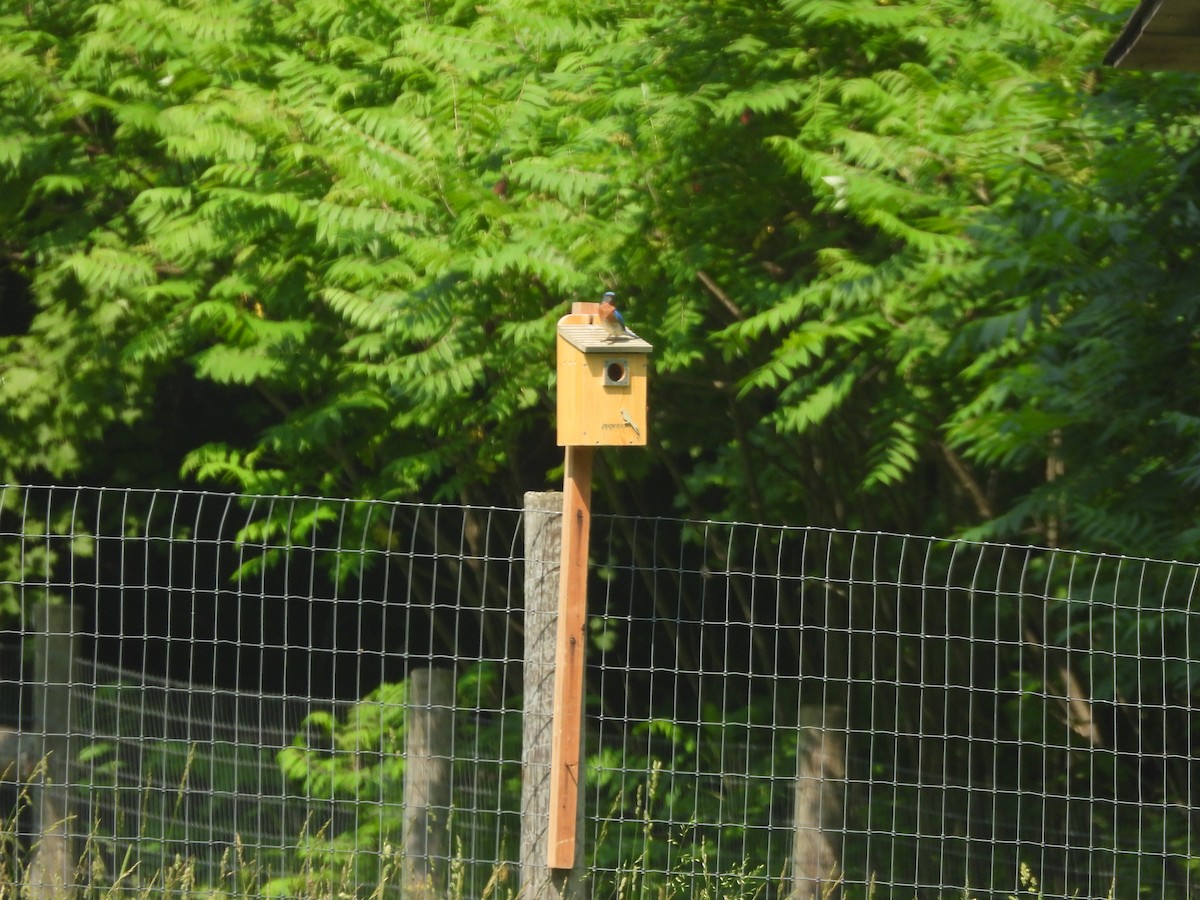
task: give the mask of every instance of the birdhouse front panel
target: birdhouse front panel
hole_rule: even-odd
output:
[[[558,324],[557,349],[557,407],[558,445],[563,446],[644,446],[647,441],[647,387],[650,344],[633,335],[614,336],[597,323],[592,315],[573,314],[563,317]]]

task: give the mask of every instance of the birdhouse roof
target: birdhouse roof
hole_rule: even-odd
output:
[[[1118,67],[1149,70],[1200,71],[1200,0],[1141,0],[1131,15],[1118,39],[1108,51],[1104,59],[1105,64]]]
[[[650,353],[653,349],[651,344],[639,337],[631,335],[611,336],[601,325],[572,323],[559,321],[558,332],[572,346],[584,353],[611,353],[618,352],[627,354]]]

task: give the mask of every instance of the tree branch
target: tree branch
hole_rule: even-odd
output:
[[[745,321],[745,315],[738,306],[704,270],[697,270],[697,277],[707,290],[739,321]]]
[[[995,518],[995,513],[984,490],[959,456],[943,442],[938,442],[938,447],[955,477],[971,498],[980,516],[989,520]]]

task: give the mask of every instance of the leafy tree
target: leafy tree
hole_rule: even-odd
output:
[[[1033,171],[1044,168],[1069,185],[1089,183],[1092,161],[1068,125],[1097,90],[1091,71],[1116,22],[1087,11],[1002,2],[881,5],[864,1],[664,6],[509,2],[388,7],[329,0],[270,6],[134,1],[66,7],[34,4],[4,20],[4,184],[9,307],[25,314],[3,355],[8,477],[92,477],[106,481],[171,481],[177,474],[252,490],[513,500],[555,465],[550,412],[552,324],[568,303],[616,287],[639,330],[657,345],[652,452],[611,456],[601,488],[613,508],[660,510],[674,498],[689,513],[947,531],[1001,514],[1024,488],[991,497],[969,464],[993,459],[947,423],[990,384],[966,385],[953,341],[965,324],[1009,309],[1003,281],[972,227],[984,213],[1002,222]]]
[[[976,233],[988,256],[988,272],[1002,302],[964,333],[960,348],[975,355],[966,375],[977,393],[953,414],[947,438],[980,466],[1023,475],[1021,486],[979,534],[1013,534],[1032,527],[1046,543],[1099,547],[1131,554],[1195,559],[1200,552],[1191,512],[1197,486],[1195,310],[1195,216],[1197,123],[1183,99],[1193,90],[1190,76],[1160,76],[1106,77],[1067,126],[1094,162],[1088,178],[1047,165],[1023,171],[1020,187],[1002,213],[982,220]]]

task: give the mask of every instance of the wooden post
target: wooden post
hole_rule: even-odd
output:
[[[801,707],[798,735],[797,774],[795,798],[793,857],[793,889],[790,900],[822,900],[835,896],[841,881],[840,848],[840,832],[843,826],[843,794],[845,786],[845,743],[846,715],[843,707]]]
[[[554,869],[570,869],[577,863],[577,816],[582,785],[581,752],[590,510],[593,448],[588,446],[567,446],[565,464],[562,527],[563,532],[556,648],[554,702],[551,759],[547,865]]]
[[[421,667],[412,670],[409,674],[406,717],[403,854],[405,896],[411,898],[429,898],[441,895],[448,868],[449,851],[448,818],[451,807],[451,759],[455,693],[454,672],[449,669]]]
[[[546,855],[550,802],[551,753],[558,611],[562,549],[562,524],[563,494],[559,492],[528,492],[524,498],[524,593],[523,734],[520,860],[521,900],[553,900],[582,896],[582,864],[568,870],[548,868]],[[580,803],[576,822],[580,822],[583,807]],[[582,861],[578,842],[575,860]]]
[[[32,610],[34,661],[33,731],[42,738],[42,775],[32,786],[37,844],[25,872],[25,897],[31,900],[63,900],[74,895],[76,870],[79,862],[68,783],[72,727],[71,702],[80,618],[79,611],[66,603],[37,603]]]

